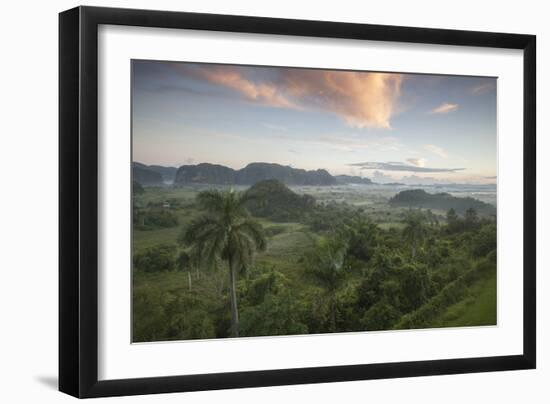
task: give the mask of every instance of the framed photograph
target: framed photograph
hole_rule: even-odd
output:
[[[173,12],[80,7],[60,13],[59,105],[60,147],[59,390],[79,398],[525,369],[536,367],[535,206],[536,39],[528,35]]]

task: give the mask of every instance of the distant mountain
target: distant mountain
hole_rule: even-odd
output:
[[[406,190],[400,192],[390,199],[389,203],[394,206],[448,210],[452,208],[459,214],[464,214],[467,209],[472,208],[476,210],[479,214],[486,215],[491,215],[496,213],[496,208],[492,205],[470,197],[455,197],[447,193],[430,194],[423,190],[418,189]]]
[[[254,184],[262,180],[273,179],[277,180],[287,185],[332,185],[336,184],[336,180],[325,170],[321,169],[309,171],[303,169],[299,169],[272,163],[250,163],[244,168],[237,171],[236,182],[243,185]]]
[[[333,185],[337,184],[337,179],[329,174],[326,170],[321,169],[308,171],[272,163],[251,163],[239,170],[234,170],[231,168],[220,165],[205,163],[195,165],[185,165],[180,167],[177,171],[175,179],[175,184],[198,184],[196,183],[223,185],[251,185],[261,181],[272,179],[277,180],[286,185]]]
[[[149,169],[159,173],[162,177],[164,182],[167,183],[173,183],[175,179],[176,173],[178,169],[175,167],[170,167],[155,165],[152,165],[148,166]]]
[[[149,186],[162,185],[163,183],[162,175],[159,173],[150,169],[146,165],[139,163],[133,163],[132,168],[133,180],[143,186]]]
[[[265,180],[256,183],[246,191],[246,195],[252,198],[247,203],[247,208],[253,216],[265,217],[275,221],[283,222],[298,220],[315,206],[315,199],[309,195],[300,195],[294,192],[281,182],[277,180]]]
[[[202,163],[197,165],[185,165],[180,167],[177,171],[174,183],[177,184],[183,184],[198,183],[222,185],[232,185],[236,184],[236,174],[235,170],[221,165],[206,163]]]
[[[133,180],[142,185],[149,186],[153,186],[173,183],[177,170],[175,167],[168,167],[156,165],[150,165],[150,166],[137,162],[132,162],[133,176]]]
[[[343,175],[337,175],[335,177],[338,183],[343,184],[359,184],[370,185],[374,183],[369,179],[369,178],[357,176]]]
[[[286,185],[296,186],[303,185],[315,185],[319,186],[343,184],[372,184],[373,182],[369,179],[356,176],[346,175],[331,176],[328,171],[322,169],[314,170],[308,170],[272,163],[251,163],[239,170],[235,170],[231,168],[217,164],[203,163],[195,165],[189,165],[181,166],[177,171],[175,175],[174,183],[179,185],[190,184],[235,185],[251,185],[264,180],[277,180]]]

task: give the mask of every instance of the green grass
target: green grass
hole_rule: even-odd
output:
[[[472,286],[467,297],[461,301],[448,307],[444,313],[434,322],[433,327],[448,327],[471,326],[496,325],[497,302],[496,295],[496,276],[481,280]]]
[[[299,279],[303,273],[302,269],[303,265],[300,261],[303,257],[304,252],[313,246],[315,239],[313,235],[304,231],[299,231],[291,230],[274,236],[269,238],[267,250],[258,254],[256,261],[256,265],[260,267],[275,268],[290,279],[295,280]]]
[[[181,226],[174,227],[152,230],[142,231],[134,230],[133,235],[133,247],[135,252],[139,251],[146,248],[161,244],[176,244],[177,238],[181,231]]]

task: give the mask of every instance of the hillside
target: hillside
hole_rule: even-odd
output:
[[[265,180],[257,183],[246,191],[246,195],[252,198],[247,204],[248,209],[252,215],[262,217],[268,218],[274,221],[283,222],[298,220],[307,212],[311,210],[315,204],[315,199],[309,195],[298,195],[278,180]]]
[[[203,163],[196,165],[184,165],[179,168],[175,176],[175,184],[179,185],[192,184],[235,185],[251,185],[261,181],[273,179],[290,186],[324,186],[355,183],[368,184],[372,183],[369,179],[356,176],[333,176],[324,169],[310,170],[300,169],[273,163],[256,162],[248,164],[245,168],[237,170],[221,165],[207,163]]]
[[[446,211],[452,208],[459,214],[464,214],[468,208],[474,208],[479,214],[488,215],[496,214],[496,208],[492,205],[470,197],[455,197],[447,193],[430,194],[423,190],[419,189],[401,191],[389,200],[390,205],[394,206],[414,208],[421,208],[445,210]]]
[[[132,163],[133,180],[142,185],[149,186],[155,186],[173,183],[177,169],[174,167],[168,167],[157,165],[150,165],[150,166],[137,162]]]
[[[139,163],[134,162],[132,166],[132,170],[133,180],[141,185],[148,186],[163,185],[163,179],[161,174],[153,170],[149,169],[146,165]]]
[[[360,184],[369,185],[374,184],[369,178],[357,176],[343,175],[339,175],[335,177],[339,184]]]
[[[221,185],[232,185],[236,184],[235,177],[235,170],[231,169],[231,168],[220,165],[206,163],[202,163],[197,165],[186,165],[179,167],[176,174],[174,183],[179,185],[186,184],[192,184],[197,183]]]
[[[177,169],[176,167],[171,167],[156,165],[151,165],[147,167],[147,168],[158,173],[162,176],[164,182],[167,183],[173,183],[176,175]]]
[[[236,183],[242,185],[254,184],[260,181],[271,179],[277,180],[287,185],[332,185],[336,184],[336,179],[329,174],[326,170],[321,169],[309,171],[271,163],[251,163],[240,170],[236,171]]]

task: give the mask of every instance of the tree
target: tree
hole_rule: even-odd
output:
[[[433,213],[431,209],[428,209],[426,212],[426,217],[428,221],[431,226],[439,226],[439,220],[436,214]]]
[[[245,195],[232,191],[209,190],[198,193],[197,202],[203,213],[189,224],[184,230],[180,240],[187,245],[192,246],[196,252],[200,262],[205,262],[211,266],[218,258],[227,262],[230,281],[231,323],[232,337],[239,337],[239,320],[236,290],[236,279],[239,271],[245,269],[251,263],[256,250],[265,250],[266,242],[262,226],[258,222],[251,218],[245,207],[246,202],[250,199]]]
[[[450,208],[452,209],[449,209],[446,215],[447,223],[450,224],[455,223],[458,218],[458,217],[454,208]]]
[[[331,331],[336,331],[336,312],[337,298],[336,293],[342,285],[347,275],[345,263],[348,249],[348,243],[340,238],[331,237],[323,239],[319,242],[313,254],[310,258],[309,271],[324,288],[329,296],[330,310],[330,321]]]
[[[139,270],[145,272],[157,272],[170,271],[174,270],[175,260],[176,246],[174,245],[160,244],[146,249],[142,252],[138,253],[133,256],[133,265],[135,270]]]
[[[470,207],[466,210],[465,215],[465,223],[467,228],[469,229],[473,229],[478,226],[477,225],[479,220],[477,212],[475,209]]]
[[[337,232],[343,238],[348,240],[348,253],[358,259],[368,262],[374,253],[378,231],[377,225],[371,221],[364,215],[359,214],[353,216],[350,220],[346,220],[345,224]]]
[[[191,254],[187,251],[183,250],[178,255],[176,259],[176,269],[182,271],[186,269],[187,270],[188,284],[188,290],[192,290],[191,264],[192,260]]]
[[[411,256],[413,259],[415,258],[418,245],[422,243],[427,233],[426,228],[424,224],[425,220],[425,216],[419,211],[409,211],[406,215],[404,220],[405,226],[402,233],[405,241],[409,243],[411,247]]]
[[[132,192],[134,196],[143,194],[145,191],[142,185],[138,182],[134,180],[132,183]]]

